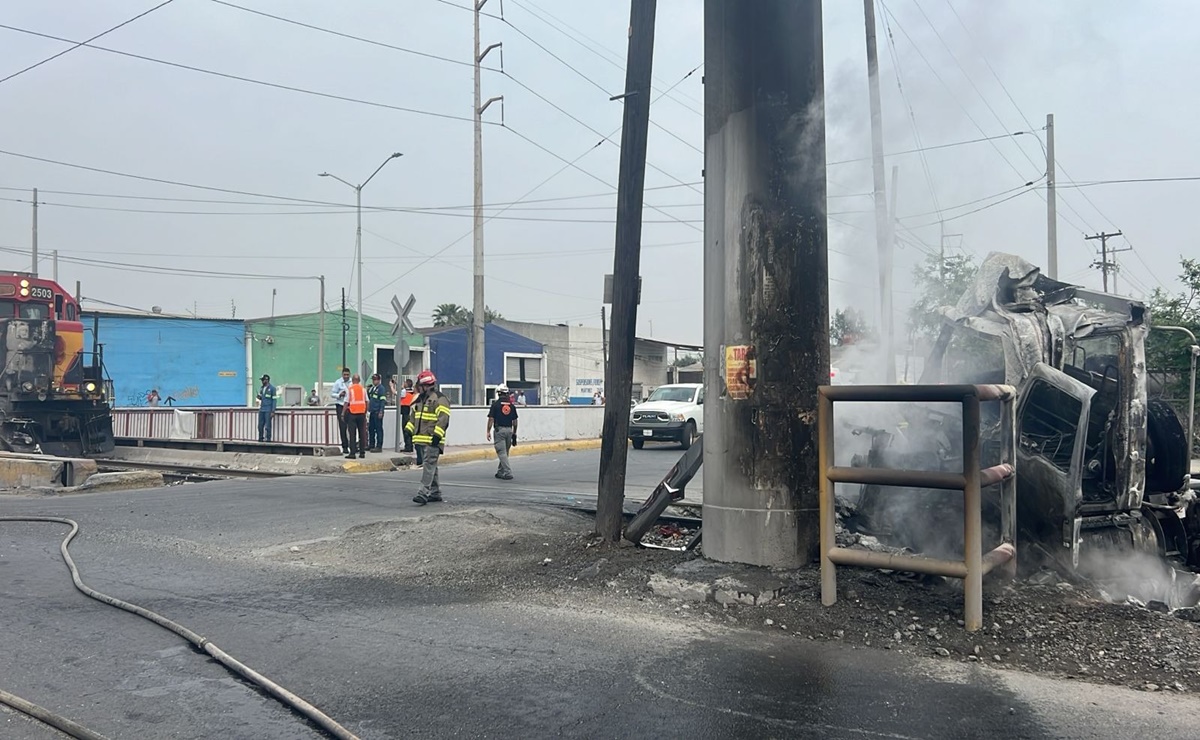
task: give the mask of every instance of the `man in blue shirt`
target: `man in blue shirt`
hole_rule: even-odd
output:
[[[381,382],[381,376],[377,373],[372,376],[372,383],[367,392],[368,404],[368,452],[382,452],[383,434],[383,421],[388,392]]]
[[[270,376],[265,374],[260,377],[262,385],[257,397],[259,402],[258,427],[258,442],[270,442],[272,438],[272,420],[276,405],[276,388],[270,382]]]

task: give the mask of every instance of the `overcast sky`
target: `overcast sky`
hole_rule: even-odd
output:
[[[255,84],[84,47],[0,83],[0,151],[257,196],[137,180],[0,153],[0,248],[29,250],[31,187],[39,187],[42,274],[50,275],[49,251],[59,250],[61,283],[83,282],[83,296],[124,306],[217,316],[260,316],[278,314],[316,310],[316,280],[240,279],[144,273],[74,259],[258,275],[327,276],[329,307],[337,307],[344,286],[353,301],[354,192],[320,171],[361,183],[392,151],[404,152],[364,189],[364,206],[404,209],[363,213],[366,311],[389,319],[391,295],[416,293],[415,323],[424,324],[438,302],[471,303],[472,99],[470,0],[235,0],[238,6],[462,63],[376,46],[254,14],[213,0],[175,0],[93,43],[119,52],[371,103],[353,102]],[[1132,3],[1116,0],[890,0],[877,8],[886,151],[901,151],[992,137],[990,141],[888,157],[899,168],[898,211],[905,221],[896,271],[901,292],[914,264],[939,245],[939,211],[951,244],[979,257],[991,250],[1014,251],[1042,265],[1047,248],[1044,197],[1020,187],[1043,176],[1045,114],[1055,113],[1060,209],[1060,277],[1098,286],[1094,247],[1082,234],[1123,229],[1120,287],[1138,296],[1174,281],[1180,254],[1195,254],[1198,183],[1062,186],[1099,180],[1200,175],[1195,67],[1200,47],[1200,4],[1186,0]],[[487,303],[510,319],[598,324],[603,274],[612,271],[618,147],[621,115],[621,105],[607,99],[622,90],[629,2],[505,0],[504,18],[483,18],[483,43],[503,42],[503,72],[484,72],[483,97],[505,96],[487,112],[484,139],[485,193],[487,208]],[[640,334],[697,343],[701,341],[702,0],[660,0],[654,67],[657,88],[672,91],[652,107],[646,203],[643,243]],[[870,155],[862,4],[846,0],[824,4],[832,305],[874,309],[870,162],[837,163]],[[155,6],[157,0],[2,0],[0,24],[80,42]],[[71,45],[0,27],[0,79]],[[29,255],[0,252],[9,269],[28,269]],[[498,51],[485,64],[500,68]]]

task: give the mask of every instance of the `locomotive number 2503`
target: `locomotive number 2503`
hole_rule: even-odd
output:
[[[53,291],[49,288],[37,286],[30,287],[30,297],[38,299],[49,300],[53,298]]]

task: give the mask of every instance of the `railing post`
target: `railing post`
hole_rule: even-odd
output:
[[[962,400],[962,422],[964,493],[964,560],[966,567],[966,577],[964,581],[964,614],[965,627],[968,632],[977,631],[982,625],[982,574],[981,495],[980,475],[981,467],[980,440],[980,402],[977,394],[971,394]]]
[[[833,449],[834,433],[834,404],[823,389],[819,389],[818,404],[818,467],[820,471],[819,484],[819,517],[821,588],[821,597],[823,605],[829,606],[837,601],[836,566],[829,557],[830,549],[835,546],[835,520],[836,514],[834,490],[835,486],[829,479],[828,472],[834,461]]]
[[[1015,474],[1010,476],[1001,484],[1001,540],[1014,546],[1014,557],[1005,565],[1005,571],[1008,576],[1015,579],[1017,575],[1017,534],[1016,530],[1017,512],[1017,481]],[[1001,431],[1002,437],[1002,461],[1014,466],[1016,465],[1016,447],[1015,394],[1010,393],[1001,401],[1002,423]]]

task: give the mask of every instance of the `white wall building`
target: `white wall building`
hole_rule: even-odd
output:
[[[546,390],[543,403],[552,404],[589,404],[596,392],[604,393],[606,338],[598,327],[543,324],[497,319],[495,324],[542,344],[546,358]],[[657,340],[638,338],[635,345],[633,375],[633,398],[642,400],[655,388],[668,382],[668,366],[672,359],[675,345]],[[699,348],[680,346],[679,349],[695,350]],[[611,341],[611,330],[607,339]]]

